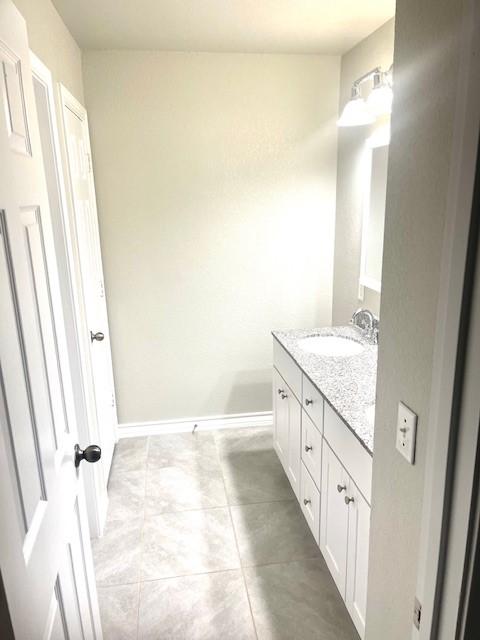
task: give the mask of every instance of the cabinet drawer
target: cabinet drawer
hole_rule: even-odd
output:
[[[302,397],[302,373],[300,369],[291,357],[275,338],[273,341],[273,361],[275,367],[289,386],[301,403]]]
[[[317,487],[321,489],[321,467],[322,445],[322,437],[319,431],[304,410],[302,410],[302,448],[301,453],[302,459]]]
[[[302,390],[302,401],[303,407],[307,412],[321,433],[323,433],[324,409],[324,401],[322,395],[305,375],[303,375]]]
[[[308,524],[317,543],[319,545],[320,500],[320,493],[303,462],[301,468],[301,494],[300,505]]]
[[[325,402],[324,415],[324,436],[330,446],[352,478],[369,504],[371,500],[372,468],[372,457],[357,439],[350,430],[329,405]]]

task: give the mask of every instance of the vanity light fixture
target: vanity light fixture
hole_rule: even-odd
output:
[[[373,123],[378,116],[390,113],[393,97],[391,76],[392,66],[387,72],[383,71],[380,67],[376,67],[355,81],[352,86],[351,99],[347,102],[337,123],[338,127],[347,127],[367,125]],[[360,88],[363,83],[373,78],[373,88],[366,102],[361,95]]]
[[[373,76],[373,88],[367,99],[367,106],[374,116],[389,115],[392,109],[393,93],[391,86],[391,74],[388,72],[384,72],[378,71]]]
[[[362,97],[358,85],[354,84],[352,87],[351,98],[346,104],[340,117],[336,124],[340,127],[349,127],[370,124],[374,121],[374,117],[369,110],[365,101]]]

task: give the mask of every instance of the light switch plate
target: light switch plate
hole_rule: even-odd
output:
[[[396,437],[396,448],[405,458],[410,464],[414,465],[415,453],[416,434],[417,422],[417,415],[407,407],[404,403],[400,402],[399,404],[398,411]]]

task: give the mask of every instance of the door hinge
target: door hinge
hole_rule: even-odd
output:
[[[413,623],[416,629],[419,630],[421,621],[422,606],[417,597],[415,597],[414,604],[413,619]]]
[[[102,280],[100,280],[99,283],[99,293],[101,298],[105,297],[104,296],[104,285]]]
[[[114,407],[115,407],[115,397],[113,392],[112,391],[111,402],[111,406]]]

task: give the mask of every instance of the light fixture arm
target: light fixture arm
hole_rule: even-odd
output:
[[[383,73],[381,67],[376,67],[370,70],[354,81],[352,88],[354,87],[358,89],[360,86],[362,84],[376,75],[381,74]]]

